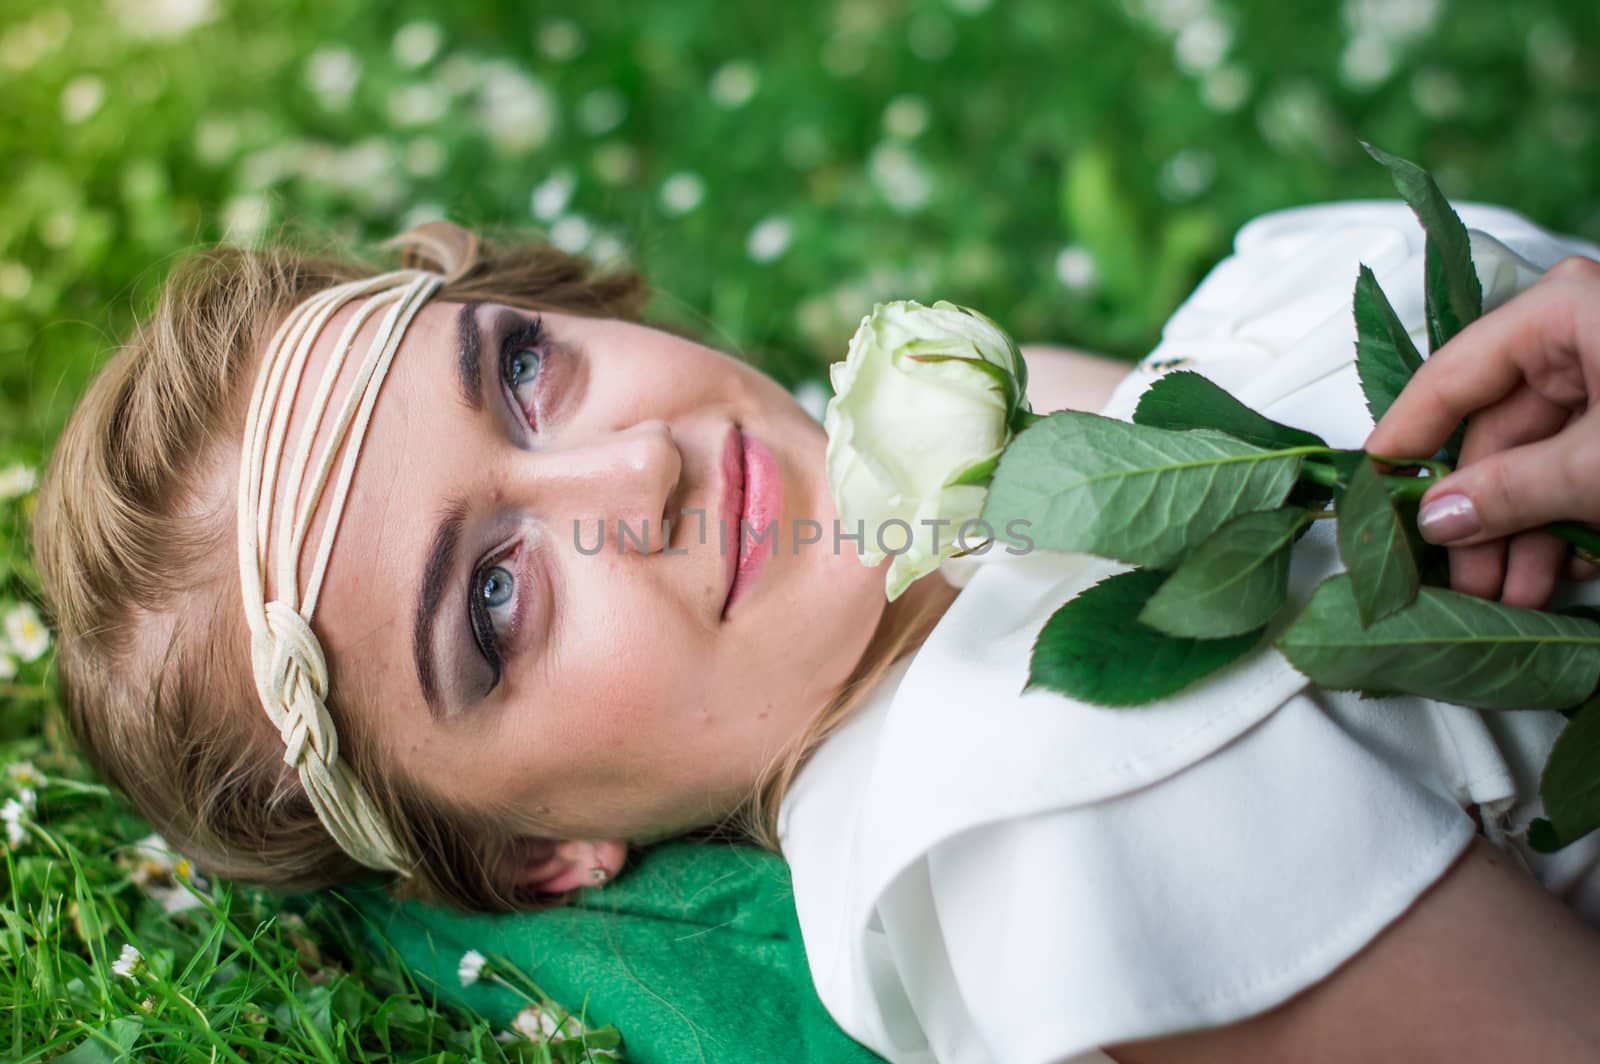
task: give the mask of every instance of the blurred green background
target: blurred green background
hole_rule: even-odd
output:
[[[789,386],[821,381],[859,319],[880,298],[950,299],[986,310],[1022,340],[1061,342],[1132,358],[1151,348],[1163,321],[1252,215],[1314,200],[1393,195],[1387,175],[1359,149],[1363,137],[1430,168],[1450,196],[1505,203],[1556,229],[1600,240],[1600,4],[1570,0],[905,0],[413,3],[346,0],[4,0],[0,7],[0,771],[6,896],[0,899],[0,1058],[108,1060],[136,1045],[153,1060],[550,1060],[481,1017],[436,1007],[395,960],[352,942],[334,895],[301,915],[262,893],[213,884],[204,907],[183,886],[187,872],[126,847],[147,830],[122,800],[94,781],[61,728],[25,545],[33,476],[84,382],[144,308],[184,249],[219,240],[250,244],[288,230],[360,245],[427,218],[543,232],[563,248],[638,264],[656,284],[655,317],[760,363]],[[137,941],[149,966],[139,979],[113,973],[120,946]]]
[[[660,288],[655,314],[758,361],[789,384],[821,376],[862,314],[882,297],[948,298],[985,309],[1019,335],[1136,357],[1245,219],[1269,209],[1323,199],[1390,195],[1387,176],[1359,150],[1360,136],[1430,167],[1450,195],[1506,203],[1557,229],[1600,238],[1600,140],[1595,137],[1600,5],[1559,0],[1343,0],[838,0],[834,2],[359,3],[352,0],[10,0],[1,16],[0,221],[0,456],[40,460],[86,375],[126,328],[184,247],[220,239],[249,243],[290,225],[356,243],[427,217],[546,231],[562,246],[637,262]]]

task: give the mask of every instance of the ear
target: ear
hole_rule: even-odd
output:
[[[625,840],[569,840],[529,839],[513,848],[507,859],[510,866],[506,870],[511,886],[521,889],[532,889],[540,893],[557,894],[580,888],[598,887],[612,880],[620,871],[628,854]]]

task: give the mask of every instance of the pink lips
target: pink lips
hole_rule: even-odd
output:
[[[729,574],[729,590],[721,616],[726,619],[734,606],[752,587],[773,551],[782,510],[783,486],[777,463],[769,449],[757,439],[745,435],[735,426],[725,445],[722,465],[724,477],[719,545],[726,555]],[[758,543],[744,533],[745,527],[763,537]]]

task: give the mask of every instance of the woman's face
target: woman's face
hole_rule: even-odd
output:
[[[347,713],[361,714],[391,760],[428,789],[475,809],[516,810],[553,837],[651,839],[714,822],[737,806],[766,762],[795,739],[855,666],[883,610],[882,572],[862,567],[849,540],[834,548],[835,514],[823,474],[824,432],[782,387],[754,369],[698,344],[639,325],[488,305],[431,302],[413,320],[381,391],[334,549],[315,623],[332,667],[334,696]],[[312,389],[354,307],[346,307],[318,336],[295,414],[298,435]],[[377,329],[370,321],[358,336],[336,399]],[[739,533],[740,514],[773,532],[753,549]],[[764,563],[735,580],[741,539]]]

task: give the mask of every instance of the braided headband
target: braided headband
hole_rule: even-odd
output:
[[[329,288],[298,305],[274,334],[258,374],[246,420],[239,482],[238,541],[244,611],[251,635],[252,668],[260,702],[285,743],[284,761],[295,768],[321,822],[343,851],[366,867],[410,875],[410,861],[368,793],[338,754],[337,735],[326,706],[329,678],[325,656],[311,626],[332,549],[377,396],[409,324],[427,300],[448,281],[445,275],[421,269],[405,269]],[[290,456],[285,448],[291,416],[312,346],[325,325],[344,304],[367,297],[342,332],[316,390],[305,428]],[[332,392],[362,326],[381,311],[385,311],[323,449],[309,466],[314,439],[328,412]],[[298,580],[303,545],[337,463],[337,476],[308,583],[302,592]],[[272,522],[279,474],[287,456],[283,500]],[[274,598],[267,599],[269,564]]]

